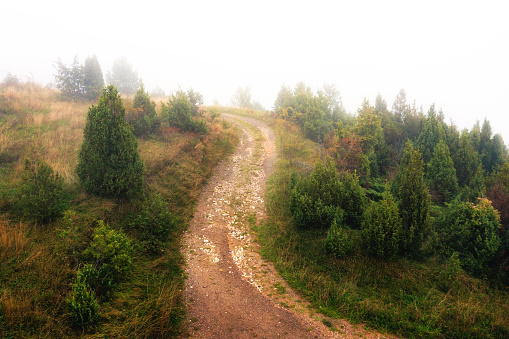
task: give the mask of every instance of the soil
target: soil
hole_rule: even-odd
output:
[[[352,325],[343,320],[329,319],[318,313],[300,296],[292,290],[271,264],[259,255],[259,246],[252,228],[266,219],[264,198],[266,181],[271,172],[276,159],[275,137],[273,132],[267,125],[254,119],[226,114],[222,114],[223,118],[233,122],[240,128],[240,141],[235,153],[216,167],[215,173],[202,192],[189,228],[184,237],[184,252],[187,260],[185,297],[187,312],[185,338],[386,338],[392,337],[368,331],[360,325]]]

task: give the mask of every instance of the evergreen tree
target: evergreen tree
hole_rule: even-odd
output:
[[[403,231],[405,241],[403,250],[407,253],[417,253],[420,249],[423,243],[428,230],[430,205],[430,197],[424,179],[424,173],[423,168],[424,164],[419,151],[415,149],[409,140],[406,145],[402,161],[398,171],[397,194],[399,201],[399,210],[401,215]]]
[[[404,117],[408,114],[409,109],[409,105],[406,102],[406,92],[402,89],[401,88],[394,102],[392,107],[392,111],[394,115],[397,122],[402,122],[404,121]]]
[[[126,116],[126,120],[130,123],[133,128],[133,132],[137,137],[144,136],[148,136],[156,126],[157,122],[157,117],[155,107],[156,105],[154,101],[152,101],[148,93],[144,89],[143,83],[141,83],[139,88],[134,98],[133,104],[133,108],[128,110]]]
[[[422,154],[423,159],[426,164],[430,161],[434,150],[436,146],[440,140],[445,140],[445,134],[443,130],[442,124],[439,119],[436,113],[434,103],[430,108],[428,112],[428,116],[424,124],[423,130],[419,136],[417,143],[418,148]]]
[[[470,136],[467,130],[464,130],[459,139],[458,148],[457,153],[453,156],[454,166],[455,167],[459,186],[463,191],[462,195],[464,200],[470,200],[478,198],[481,194],[483,185],[482,182],[483,175],[482,164],[480,160],[479,155],[470,142]]]
[[[115,85],[119,93],[127,95],[133,95],[137,90],[139,86],[139,80],[137,72],[134,71],[132,66],[124,56],[120,58],[115,60],[112,69],[106,75],[107,82],[111,85]]]
[[[88,57],[85,61],[83,69],[84,75],[84,79],[85,97],[89,100],[95,100],[99,97],[104,86],[104,82],[102,70],[100,65],[95,55],[91,56],[93,57]]]
[[[61,91],[62,95],[66,97],[71,99],[78,100],[84,97],[85,90],[84,81],[84,75],[83,66],[79,64],[78,56],[76,55],[71,66],[69,67],[64,64],[59,58],[56,64],[57,73],[55,76],[56,87]]]
[[[142,192],[144,166],[137,149],[137,142],[130,128],[125,119],[125,110],[117,90],[114,86],[110,85],[104,89],[97,105],[89,108],[84,134],[84,140],[79,153],[79,161],[76,171],[85,190],[90,193],[102,196],[128,199],[138,195]]]
[[[426,173],[427,179],[431,193],[435,201],[442,203],[449,201],[454,197],[458,190],[458,181],[456,176],[456,172],[453,161],[450,155],[449,148],[442,139],[437,145],[433,153],[433,157],[428,164]]]
[[[397,257],[404,246],[404,237],[401,220],[398,207],[392,196],[387,188],[384,194],[383,200],[376,202],[372,202],[368,209],[366,210],[361,233],[364,245],[366,250],[370,255],[381,258],[388,259]]]

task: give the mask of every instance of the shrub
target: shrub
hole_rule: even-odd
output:
[[[148,136],[157,126],[158,121],[155,108],[156,104],[151,99],[148,93],[144,89],[143,82],[140,86],[134,98],[133,107],[128,110],[126,117],[126,119],[133,128],[134,135],[139,136]]]
[[[365,213],[361,234],[365,249],[368,254],[372,256],[384,259],[389,259],[397,257],[403,248],[404,244],[403,231],[400,217],[398,207],[392,196],[387,188],[382,201],[378,202],[372,202]]]
[[[335,257],[342,258],[347,256],[353,252],[354,246],[354,241],[344,228],[344,223],[343,212],[337,214],[337,216],[333,221],[327,233],[327,236],[325,240],[325,248],[326,252]]]
[[[84,141],[79,152],[79,161],[76,171],[84,188],[87,192],[101,196],[130,199],[139,195],[142,191],[144,166],[137,149],[137,142],[129,126],[125,120],[125,110],[118,92],[114,86],[108,86],[103,91],[97,106],[92,106],[89,110],[84,131]]]
[[[51,166],[40,160],[36,162],[25,158],[21,184],[18,195],[19,206],[23,214],[29,218],[44,224],[52,221],[60,217],[67,207],[67,203],[63,186],[63,179],[58,173],[54,173]]]
[[[178,90],[170,99],[167,105],[163,103],[162,110],[162,115],[168,121],[170,125],[178,128],[183,131],[198,133],[207,133],[207,129],[204,121],[197,121],[192,118],[194,107],[190,101],[188,95],[184,91]]]
[[[340,211],[344,211],[344,220],[346,225],[356,228],[360,226],[361,218],[365,208],[365,202],[366,200],[364,190],[360,187],[357,175],[346,172],[340,175],[337,171],[333,162],[329,157],[323,162],[318,161],[308,179],[298,177],[297,175],[293,174],[291,180],[291,186],[290,209],[294,218],[296,225],[302,228],[322,228],[329,227]]]
[[[439,221],[442,240],[445,247],[446,253],[454,251],[458,252],[462,267],[466,270],[478,276],[481,276],[489,273],[489,264],[494,258],[501,245],[501,240],[497,232],[500,226],[498,213],[492,206],[490,201],[486,198],[482,198],[477,205],[467,202],[456,202],[450,205],[447,212]]]
[[[141,212],[138,215],[135,220],[135,228],[139,231],[140,239],[145,245],[148,251],[153,252],[160,250],[166,243],[172,230],[176,228],[178,222],[176,217],[168,211],[168,203],[164,201],[159,194],[154,194],[150,199],[146,199],[143,203]]]
[[[75,283],[73,284],[73,288],[69,298],[67,300],[68,309],[72,324],[79,327],[84,327],[92,325],[98,321],[99,315],[99,304],[94,293],[88,285],[86,276],[80,271],[78,271]]]
[[[133,248],[128,238],[124,233],[116,231],[107,226],[101,220],[97,222],[97,226],[94,231],[91,245],[83,251],[82,256],[87,262],[93,264],[90,266],[86,266],[84,274],[89,278],[88,281],[90,285],[95,287],[99,290],[103,290],[108,291],[124,278],[130,270],[132,266],[132,256]]]

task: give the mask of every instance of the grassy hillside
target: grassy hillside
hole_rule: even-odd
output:
[[[28,83],[13,87],[1,87],[0,93],[0,333],[2,338],[59,338],[76,337],[99,338],[169,338],[179,332],[184,312],[181,297],[183,287],[182,258],[180,251],[180,238],[192,213],[194,204],[204,183],[211,174],[216,163],[232,151],[237,141],[236,131],[228,124],[207,114],[203,117],[209,129],[207,134],[182,133],[163,122],[156,132],[147,138],[138,140],[139,151],[145,164],[146,197],[140,201],[124,202],[91,196],[83,192],[74,171],[78,160],[78,150],[83,140],[83,132],[90,103],[61,101],[57,92]],[[93,232],[99,219],[114,231],[125,233],[133,246],[132,265],[127,275],[109,292],[99,296],[99,321],[92,326],[78,327],[72,325],[68,305],[77,270],[84,267],[86,248],[91,245]],[[69,203],[69,210],[65,216],[45,226],[32,222],[19,213],[17,197],[24,159],[28,157],[43,160],[62,176]],[[149,211],[154,205],[163,206],[178,219],[177,227],[172,229],[168,242],[156,252],[147,249],[136,224],[145,207]],[[158,104],[158,115],[162,107]]]
[[[269,219],[259,230],[264,255],[273,262],[286,280],[326,315],[364,323],[381,331],[385,331],[412,338],[509,338],[509,290],[492,286],[489,281],[473,278],[463,271],[454,259],[444,261],[433,255],[419,260],[399,259],[391,261],[379,260],[366,255],[361,248],[354,249],[352,254],[343,258],[334,258],[327,253],[324,245],[328,229],[299,229],[293,224],[290,209],[291,172],[297,172],[305,176],[310,173],[316,160],[323,156],[321,146],[306,139],[296,125],[279,119],[274,125],[278,143],[279,161],[276,167],[276,173],[271,177],[267,197],[267,203]],[[360,237],[359,230],[349,230],[352,239]]]

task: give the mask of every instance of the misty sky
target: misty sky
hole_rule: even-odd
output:
[[[186,90],[191,87],[203,94],[206,104],[212,104],[215,99],[226,106],[238,86],[250,86],[253,98],[270,110],[282,84],[292,86],[302,80],[316,90],[325,83],[335,84],[341,92],[344,105],[348,112],[356,112],[365,97],[373,104],[378,93],[382,95],[390,108],[400,88],[405,88],[409,102],[414,100],[427,111],[433,101],[459,128],[471,128],[475,121],[489,119],[495,133],[502,133],[505,143],[509,142],[509,109],[506,100],[509,93],[509,6],[506,1],[305,1],[224,1],[158,1],[146,0],[138,2],[95,0],[77,2],[52,0],[40,1],[15,0],[0,2],[0,81],[9,71],[23,78],[30,77],[43,84],[53,81],[55,70],[53,66],[58,57],[69,65],[77,53],[82,63],[87,56],[96,54],[105,75],[117,57],[126,56],[149,91],[159,85],[167,93],[180,87]]]

